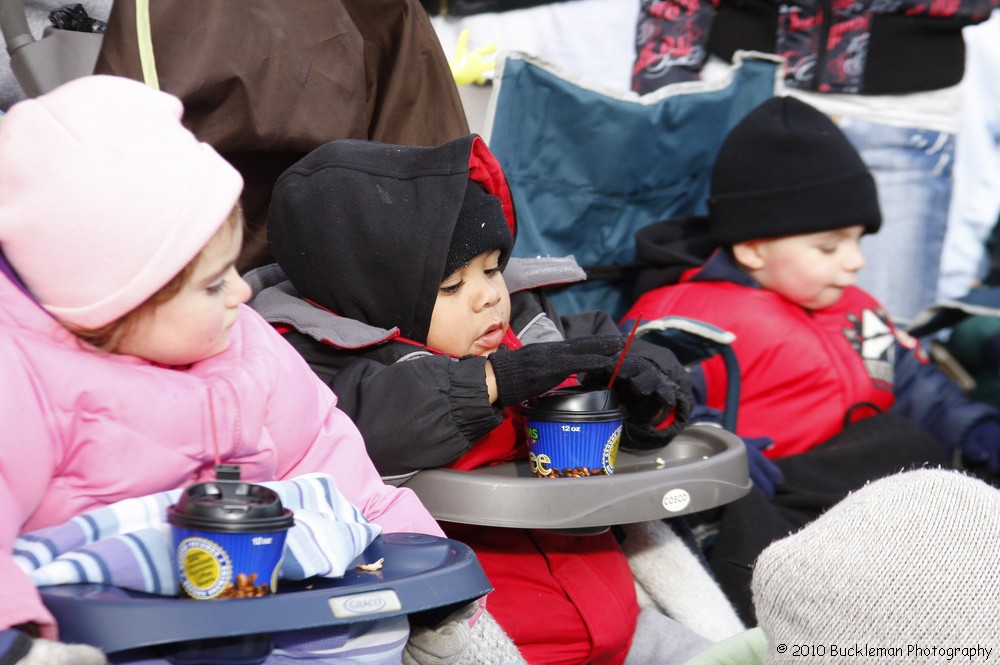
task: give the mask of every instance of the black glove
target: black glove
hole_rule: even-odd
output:
[[[626,431],[634,443],[644,446],[662,445],[678,433],[686,424],[691,414],[694,402],[690,379],[686,371],[670,350],[635,338],[615,378],[613,388],[627,410]],[[585,385],[596,387],[606,387],[613,370],[614,365],[607,371],[600,370],[588,373],[584,381]],[[656,428],[672,414],[673,420],[669,426],[661,429]]]
[[[489,356],[495,375],[498,393],[498,403],[503,406],[510,406],[547,392],[573,374],[584,372],[599,372],[608,377],[624,344],[624,339],[617,335],[574,338],[564,341],[529,344],[517,350],[500,349]]]

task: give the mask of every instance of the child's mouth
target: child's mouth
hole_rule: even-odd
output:
[[[503,327],[499,325],[494,325],[476,339],[476,344],[483,348],[490,349],[499,347],[504,335]]]

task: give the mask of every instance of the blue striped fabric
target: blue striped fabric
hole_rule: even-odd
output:
[[[37,587],[84,582],[103,583],[148,593],[175,595],[179,594],[179,583],[173,563],[171,528],[166,522],[166,509],[179,499],[179,489],[122,501],[78,516],[63,524],[24,534],[15,541],[15,561],[32,577]],[[294,511],[295,525],[288,533],[280,576],[284,579],[304,579],[315,576],[341,577],[351,563],[381,533],[381,528],[370,522],[339,492],[333,479],[327,474],[308,474],[292,480],[261,483],[277,492],[284,506]]]

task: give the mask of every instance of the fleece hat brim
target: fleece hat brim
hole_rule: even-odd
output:
[[[882,224],[875,181],[857,151],[831,119],[810,105],[790,97],[773,97],[750,111],[727,135],[716,158],[711,179],[711,195],[708,203],[710,231],[715,244],[726,245],[752,240],[829,231],[859,225],[868,233],[876,233]]]
[[[41,305],[64,324],[84,329],[97,329],[124,316],[159,290],[196,257],[234,209],[244,185],[240,174],[208,144],[201,142],[181,124],[183,105],[177,98],[130,79],[110,76],[91,76],[74,80],[44,95],[14,105],[0,123],[0,245],[9,262]]]

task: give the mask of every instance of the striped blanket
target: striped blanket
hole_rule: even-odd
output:
[[[84,582],[103,583],[138,591],[175,596],[180,590],[177,573],[173,564],[171,528],[166,521],[166,509],[178,500],[182,491],[178,489],[123,501],[80,515],[62,524],[21,535],[15,542],[15,560],[39,587]],[[341,577],[351,563],[381,533],[381,528],[370,522],[340,493],[331,477],[324,474],[308,474],[291,480],[260,483],[278,493],[283,505],[294,512],[295,524],[288,533],[284,558],[279,575],[283,579],[304,579],[315,576]]]

